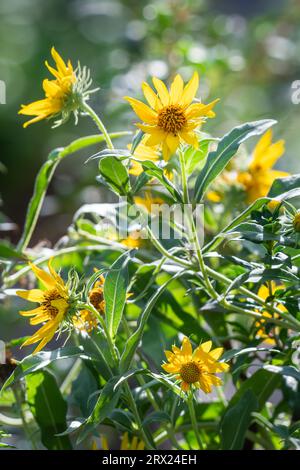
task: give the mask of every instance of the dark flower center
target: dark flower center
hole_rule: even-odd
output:
[[[199,367],[194,361],[190,361],[183,365],[182,366],[180,370],[180,375],[183,381],[190,384],[190,383],[194,383],[198,381],[200,377],[201,371]]]
[[[175,105],[170,105],[163,108],[159,111],[158,118],[158,126],[167,133],[171,133],[175,136],[177,136],[178,132],[182,131],[187,122],[187,120],[183,110],[181,106]]]

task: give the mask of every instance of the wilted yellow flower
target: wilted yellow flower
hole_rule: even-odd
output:
[[[150,147],[162,146],[163,157],[167,160],[176,150],[183,141],[197,149],[198,141],[195,129],[201,125],[206,118],[210,118],[216,116],[212,109],[218,100],[216,100],[206,105],[198,102],[191,104],[194,99],[198,89],[199,83],[198,73],[194,73],[193,77],[185,86],[182,78],[178,73],[172,83],[169,91],[164,83],[156,77],[152,78],[157,94],[145,81],[142,86],[144,94],[149,106],[134,98],[129,97],[125,97],[129,102],[137,115],[144,123],[136,125],[148,136],[145,144]]]
[[[78,330],[82,332],[89,333],[96,328],[97,328],[98,322],[96,315],[92,312],[88,310],[81,310],[78,315],[74,315],[72,319],[74,327]]]
[[[168,362],[163,364],[162,367],[165,371],[171,374],[175,374],[176,378],[180,381],[182,390],[186,392],[193,386],[202,390],[206,393],[211,393],[212,387],[222,385],[221,379],[214,374],[229,370],[229,365],[223,362],[217,362],[223,352],[223,348],[217,348],[211,351],[212,342],[208,341],[200,345],[193,352],[191,342],[187,337],[183,337],[182,345],[181,349],[173,345],[172,347],[173,352],[169,351],[165,351]]]
[[[238,182],[242,184],[247,194],[247,199],[250,204],[258,198],[266,196],[272,184],[276,178],[288,176],[288,173],[271,169],[284,152],[284,140],[280,140],[272,144],[272,130],[270,129],[259,140],[254,150],[252,160],[249,165],[247,171],[239,173],[237,177]]]
[[[31,302],[36,302],[40,304],[39,307],[29,311],[19,311],[22,316],[34,317],[30,319],[30,325],[37,325],[45,323],[37,332],[23,343],[23,346],[29,345],[40,342],[34,352],[35,353],[41,350],[53,337],[55,333],[64,320],[70,306],[70,302],[68,290],[61,277],[55,271],[52,267],[51,260],[48,262],[49,273],[39,268],[30,262],[30,267],[36,276],[45,286],[46,290],[37,289],[33,289],[25,291],[17,291],[17,295]]]
[[[139,439],[135,436],[133,437],[131,443],[128,436],[127,432],[122,435],[120,450],[144,450],[145,446],[144,442],[141,440],[137,440]],[[106,437],[102,437],[102,449],[105,450],[110,450]]]
[[[266,320],[262,319],[256,322],[255,321],[255,326],[260,329],[256,332],[256,336],[263,339],[265,343],[271,344],[271,345],[275,344],[275,340],[268,335],[264,327],[264,323],[268,318],[272,318],[272,314],[267,311],[262,312],[262,317],[266,317]],[[270,289],[266,285],[262,285],[259,289],[258,294],[264,301],[270,296]],[[272,296],[278,290],[284,288],[284,285],[278,285],[273,281],[271,281],[271,288]],[[283,312],[287,310],[284,305],[278,303],[277,308]],[[275,313],[273,318],[278,318],[279,315]],[[278,331],[277,327],[274,331]]]

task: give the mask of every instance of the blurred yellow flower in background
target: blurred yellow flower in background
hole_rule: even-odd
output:
[[[168,362],[163,364],[162,367],[165,371],[171,374],[176,374],[176,378],[180,381],[182,390],[186,392],[193,386],[202,390],[206,393],[211,393],[212,387],[222,385],[221,379],[214,374],[229,370],[229,365],[223,362],[217,362],[223,352],[223,348],[217,348],[211,351],[212,342],[208,341],[200,345],[193,352],[190,340],[184,336],[181,349],[172,345],[172,351],[165,351]]]
[[[45,98],[26,105],[22,105],[19,114],[21,114],[35,117],[23,124],[24,129],[31,124],[47,118],[54,117],[63,111],[66,101],[72,90],[72,86],[76,80],[76,76],[72,64],[69,59],[67,65],[57,51],[52,46],[51,53],[56,65],[56,69],[50,66],[46,60],[45,65],[55,78],[55,80],[44,79],[43,84],[43,89],[45,93]]]
[[[198,138],[194,130],[204,122],[205,118],[211,118],[216,115],[212,110],[218,100],[216,100],[206,105],[198,102],[192,104],[197,92],[199,85],[199,78],[196,72],[185,86],[181,76],[177,74],[173,81],[169,91],[163,82],[157,78],[153,77],[153,82],[156,92],[145,81],[142,86],[144,94],[149,106],[134,98],[129,97],[125,97],[131,105],[134,111],[144,124],[136,124],[147,136],[145,145],[151,147],[161,146],[164,159],[168,160],[171,155],[175,153],[181,142],[185,142],[191,145],[195,148],[198,148]]]
[[[157,148],[150,147],[146,145],[145,144],[145,138],[143,138],[143,139],[139,145],[138,145],[133,154],[136,158],[142,161],[149,160],[154,162],[159,160],[159,153],[157,149]],[[134,160],[131,160],[131,167],[129,171],[129,173],[133,175],[134,176],[139,176],[143,171],[143,169],[142,164]],[[128,145],[128,149],[131,150],[132,145]]]
[[[51,260],[48,263],[49,273],[39,268],[30,262],[30,267],[36,276],[45,286],[47,290],[33,289],[25,291],[16,291],[18,296],[31,302],[40,303],[39,307],[29,311],[20,311],[21,316],[31,317],[30,322],[31,325],[37,325],[45,323],[37,332],[22,344],[25,346],[40,342],[34,351],[35,353],[41,350],[52,338],[61,325],[70,306],[68,290],[63,280],[55,271],[52,267]]]
[[[273,318],[272,315],[267,311],[262,312],[262,317],[266,317],[266,320],[262,319],[256,322],[255,321],[255,326],[259,328],[257,332],[256,331],[256,336],[263,339],[265,343],[273,345],[275,344],[275,340],[267,334],[264,325],[268,318]],[[285,288],[283,284],[278,285],[273,281],[271,281],[269,286],[263,285],[259,288],[258,295],[264,300],[273,295],[277,290]],[[283,312],[287,310],[284,305],[278,303],[277,308]],[[279,315],[275,313],[274,318],[278,318]],[[279,331],[276,328],[275,331]]]
[[[254,149],[252,160],[249,165],[247,171],[238,173],[237,181],[243,185],[247,195],[247,201],[250,203],[254,201],[258,198],[266,196],[272,184],[276,178],[288,176],[290,174],[288,173],[271,169],[272,167],[283,154],[285,149],[284,146],[285,143],[283,139],[272,144],[272,130],[270,129],[261,137]]]
[[[122,437],[121,440],[120,450],[144,450],[145,446],[144,442],[141,440],[137,440],[139,439],[135,436],[133,437],[131,442],[130,442],[128,434],[128,432],[125,432]],[[102,437],[102,449],[105,450],[110,450],[106,437]]]

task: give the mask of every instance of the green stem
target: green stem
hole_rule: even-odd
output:
[[[81,106],[84,111],[92,118],[104,137],[106,142],[109,149],[114,149],[114,147],[106,128],[99,116],[96,113],[86,102],[83,102]]]
[[[30,442],[32,447],[32,449],[36,450],[36,445],[34,439],[33,441],[32,433],[28,425],[26,417],[24,412],[23,407],[22,397],[20,396],[20,392],[22,393],[19,388],[18,385],[14,385],[12,388],[13,393],[15,398],[18,409],[21,417],[23,428],[25,435]]]
[[[181,176],[183,192],[183,200],[184,204],[189,204],[189,198],[188,185],[188,181],[186,171],[184,156],[183,152],[179,149],[178,153],[179,153],[180,162],[181,170]]]
[[[204,279],[205,285],[209,293],[212,298],[217,299],[218,296],[214,289],[208,276],[202,253],[202,251],[192,212],[191,214],[188,206],[188,209],[188,220],[192,234],[192,240],[196,247],[196,252],[200,270]],[[184,156],[183,152],[179,148],[179,155],[180,161],[182,182],[183,194],[183,202],[188,205],[190,202],[189,197],[188,186],[188,182],[185,163]]]
[[[143,428],[142,423],[137,406],[128,383],[126,381],[125,385],[125,389],[128,400],[129,403],[135,417],[136,422],[140,436],[143,441],[148,449],[153,450],[153,447],[148,438]]]
[[[96,316],[103,330],[109,347],[111,352],[112,357],[114,361],[116,368],[118,368],[119,363],[119,359],[117,350],[108,331],[106,323],[104,318],[103,317],[93,305],[85,303],[78,305],[79,310],[80,309],[86,309],[88,310]]]
[[[194,405],[193,396],[192,392],[190,392],[188,398],[187,402],[189,410],[190,418],[191,418],[191,422],[200,451],[204,449],[202,441],[200,435],[197,422]]]

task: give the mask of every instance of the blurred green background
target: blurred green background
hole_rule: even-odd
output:
[[[1,160],[7,170],[0,169],[2,210],[17,225],[17,229],[2,234],[14,241],[18,240],[37,171],[51,149],[66,144],[78,136],[97,132],[88,118],[82,118],[77,128],[72,120],[58,129],[51,129],[50,123],[42,122],[23,130],[22,124],[27,118],[16,115],[21,103],[27,103],[43,97],[41,81],[49,75],[44,65],[45,60],[51,61],[50,52],[52,44],[67,59],[87,65],[91,70],[95,85],[102,90],[92,97],[92,104],[103,116],[109,130],[131,129],[135,119],[128,105],[121,99],[125,94],[140,95],[140,83],[152,75],[168,80],[178,70],[187,80],[195,68],[201,75],[201,95],[204,100],[220,97],[221,101],[217,107],[217,118],[209,122],[206,127],[218,136],[236,124],[244,121],[271,117],[280,121],[275,130],[276,137],[285,138],[287,142],[286,156],[278,163],[281,169],[298,172],[300,168],[297,147],[300,118],[299,107],[291,102],[291,83],[300,78],[300,6],[298,1],[268,0],[153,0],[54,0],[48,2],[37,0],[10,0],[0,2],[0,79],[6,82],[7,105],[0,105]],[[41,220],[32,242],[47,240],[54,241],[65,232],[75,210],[84,202],[98,202],[102,198],[95,180],[96,164],[82,165],[88,154],[67,159],[61,166],[55,176],[43,208]]]

